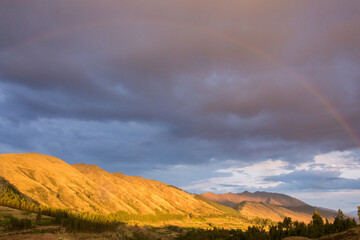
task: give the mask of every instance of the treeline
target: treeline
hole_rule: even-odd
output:
[[[57,209],[44,206],[42,206],[38,203],[30,199],[21,193],[17,188],[2,177],[0,177],[0,205],[31,212],[37,213],[37,219],[44,215],[49,216],[54,218],[54,224],[64,227],[69,232],[97,232],[112,231],[116,230],[119,223],[116,219],[106,216],[97,214],[85,213],[75,213],[70,210]],[[16,218],[11,218],[9,228],[12,229],[23,229],[31,227],[31,224],[26,220],[20,220]]]
[[[312,238],[316,238],[335,233],[341,232],[354,227],[357,225],[355,219],[351,219],[344,217],[343,213],[339,209],[338,215],[332,224],[326,218],[325,223],[319,212],[314,212],[311,223],[307,224],[303,222],[294,221],[289,217],[284,218],[284,220],[276,225],[271,226],[267,232],[263,226],[259,227],[255,226],[249,227],[245,232],[240,229],[228,230],[215,228],[211,230],[195,229],[190,230],[185,234],[179,236],[178,240],[204,240],[221,239],[225,240],[229,239],[248,240],[280,240],[286,237],[297,236]]]
[[[70,210],[56,209],[43,206],[21,193],[18,189],[0,176],[0,205],[6,206],[25,211],[32,212],[37,214],[36,221],[37,225],[41,224],[41,215],[53,217],[52,223],[65,227],[66,231],[71,232],[90,232],[97,233],[107,231],[115,231],[118,227],[120,223],[133,220],[137,221],[150,222],[176,220],[183,220],[188,215],[174,214],[165,214],[157,211],[155,215],[149,215],[131,214],[124,212],[118,212],[114,214],[106,215],[86,213],[77,213]],[[229,239],[250,240],[254,239],[263,240],[279,240],[291,236],[299,236],[315,238],[334,233],[341,232],[356,226],[355,220],[344,217],[343,213],[339,210],[338,215],[332,224],[327,219],[325,222],[319,213],[315,212],[310,223],[306,224],[298,221],[293,222],[291,218],[287,218],[275,225],[272,221],[258,218],[253,219],[252,223],[259,225],[261,227],[254,226],[250,227],[245,231],[239,230],[227,230],[215,228],[211,230],[206,230],[196,229],[188,230],[186,234],[181,234],[178,239]],[[29,220],[20,220],[16,218],[10,218],[9,229],[23,229],[33,227],[33,222]]]
[[[38,211],[39,207],[39,205],[40,204],[24,195],[13,185],[4,178],[0,176],[0,205],[23,210],[26,211],[34,212]]]
[[[7,216],[5,217],[6,221],[5,224],[2,226],[4,226],[6,230],[19,230],[28,229],[33,227],[33,224],[31,220],[29,219],[19,219],[15,217],[11,216]]]
[[[292,222],[291,218],[287,217],[282,221],[284,222],[279,222],[277,226],[270,227],[269,231],[270,239],[281,239],[285,237],[294,236],[298,236],[312,238],[318,238],[327,235],[342,232],[346,230],[357,226],[355,219],[351,219],[344,216],[341,210],[339,210],[338,215],[332,224],[326,218],[325,223],[319,212],[315,211],[312,217],[312,221],[308,224],[301,222],[296,221]]]
[[[123,222],[132,221],[138,221],[151,223],[161,221],[182,220],[188,216],[184,214],[173,214],[163,213],[157,210],[155,214],[148,214],[144,215],[136,214],[132,214],[120,211],[114,214],[104,215],[88,213],[79,213],[69,210],[59,209],[43,206],[20,192],[17,188],[5,179],[0,176],[0,205],[9,207],[25,211],[36,213],[41,216],[42,215],[54,217],[54,224],[65,227],[67,232],[97,232],[112,231],[116,230],[117,226]],[[21,225],[16,222],[15,225]]]
[[[264,229],[264,228],[253,226],[248,228],[245,232],[240,229],[231,229],[231,230],[215,228],[210,230],[198,229],[193,229],[189,230],[186,234],[183,234],[177,237],[178,240],[220,240],[218,239],[225,240],[235,240],[233,239],[240,240],[270,240],[269,235]]]
[[[84,232],[99,233],[109,231],[115,231],[120,223],[103,215],[94,214],[86,213],[72,213],[71,211],[57,210],[56,209],[55,213],[51,212],[47,215],[55,218],[55,224],[65,227],[68,232]]]

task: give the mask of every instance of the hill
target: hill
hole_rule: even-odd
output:
[[[332,220],[337,216],[337,211],[311,206],[299,200],[284,194],[264,192],[257,192],[251,193],[247,191],[241,193],[228,193],[224,194],[206,193],[201,194],[202,197],[222,205],[230,207],[238,211],[242,215],[251,219],[257,217],[264,218],[268,218],[274,221],[280,221],[285,217],[290,217],[295,220],[309,222],[314,212],[317,211],[325,218]]]
[[[78,164],[71,165],[78,170],[84,175],[94,182],[106,189],[111,194],[111,198],[107,197],[108,198],[103,197],[101,201],[111,201],[126,206],[125,212],[145,214],[156,214],[157,212],[177,214],[181,214],[193,212],[202,213],[222,213],[210,205],[198,200],[191,195],[177,188],[155,180],[150,180],[135,176],[129,176],[119,173],[110,173],[94,165]]]
[[[104,214],[116,214],[124,219],[139,219],[133,216],[155,216],[171,215],[173,219],[182,219],[187,216],[197,217],[212,217],[213,219],[204,220],[203,218],[196,222],[194,218],[189,220],[201,226],[207,226],[215,221],[217,225],[226,226],[225,222],[231,219],[231,224],[244,226],[245,222],[251,223],[253,219],[261,218],[279,222],[286,216],[299,221],[309,222],[314,211],[318,210],[322,216],[331,220],[338,214],[329,210],[313,207],[299,200],[283,194],[260,192],[251,193],[247,192],[236,194],[231,193],[223,194],[208,193],[199,195],[191,195],[177,188],[155,180],[150,180],[135,176],[129,176],[119,173],[110,173],[95,165],[77,164],[70,165],[55,157],[33,153],[25,154],[0,154],[0,175],[12,184],[25,197],[41,205],[58,209],[70,209],[74,211]],[[229,216],[224,219],[224,215]],[[220,218],[215,220],[216,216]]]
[[[0,175],[6,179],[18,189],[19,191],[42,205],[57,208],[67,208],[82,212],[88,212],[106,214],[119,212],[123,212],[137,214],[155,214],[159,213],[168,214],[222,214],[223,212],[203,201],[198,200],[193,196],[181,190],[163,183],[153,180],[149,180],[139,177],[132,177],[117,173],[109,173],[102,169],[94,165],[76,164],[72,166],[57,158],[50,156],[33,153],[28,153],[24,154],[0,154]]]
[[[260,202],[279,206],[286,207],[296,207],[307,206],[309,205],[299,200],[284,194],[273,193],[265,192],[259,192],[259,191],[252,193],[246,191],[242,193],[228,193],[222,194],[208,193],[204,193],[200,195],[210,200],[226,206],[233,207],[242,202]]]

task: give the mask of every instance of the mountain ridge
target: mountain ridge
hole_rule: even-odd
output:
[[[266,218],[275,221],[280,221],[287,216],[300,221],[309,222],[313,213],[317,209],[299,200],[283,194],[263,192],[249,193],[251,192],[221,194],[207,193],[199,195],[192,195],[176,187],[158,181],[135,176],[128,176],[119,172],[111,173],[93,164],[89,165],[82,163],[69,165],[64,161],[55,157],[34,153],[24,153],[22,154],[0,154],[0,175],[6,179],[23,193],[42,205],[55,208],[70,209],[75,211],[105,214],[116,214],[149,215],[168,214],[186,216],[222,216],[227,215],[249,218]],[[330,212],[319,208],[323,216],[331,219],[336,216],[335,212]]]
[[[299,200],[287,195],[278,193],[273,193],[262,191],[257,191],[253,193],[246,191],[240,193],[231,193],[217,194],[209,192],[200,195],[208,199],[227,206],[232,207],[244,201],[257,202],[263,202],[285,207],[292,207],[307,206],[309,205]]]
[[[166,184],[153,180],[149,180],[139,177],[133,177],[118,173],[109,173],[95,165],[78,164],[70,165],[60,159],[51,156],[34,153],[25,153],[23,154],[0,154],[0,176],[4,177],[21,191],[43,205],[56,208],[68,208],[76,211],[106,214],[121,212],[125,212],[131,214],[155,214],[159,213],[168,214],[185,214],[189,212],[196,214],[221,214],[222,212],[207,203],[197,200],[191,195],[178,189],[170,187]],[[157,194],[150,194],[152,192]]]
[[[315,207],[297,199],[285,194],[261,191],[257,191],[253,193],[246,191],[239,193],[232,193],[216,194],[211,192],[199,194],[204,198],[222,205],[230,207],[236,210],[242,215],[252,218],[258,217],[263,218],[269,218],[273,220],[280,221],[286,216],[295,219],[301,219],[301,221],[308,222],[312,219],[312,215],[316,210],[325,218],[332,220],[337,216],[337,211],[319,207]]]

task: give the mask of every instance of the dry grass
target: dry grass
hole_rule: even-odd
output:
[[[134,214],[154,214],[158,212],[165,214],[180,214],[185,216],[191,213],[195,217],[181,220],[174,220],[163,222],[143,222],[129,221],[130,224],[136,224],[156,226],[173,225],[185,227],[209,228],[213,227],[226,228],[238,228],[245,229],[250,225],[244,220],[232,217],[219,217],[205,218],[201,216],[222,215],[228,210],[219,207],[215,204],[211,204],[181,190],[163,183],[138,177],[129,176],[119,173],[110,173],[94,165],[79,164],[71,165],[55,157],[33,153],[25,154],[0,154],[0,174],[17,187],[20,191],[43,205],[58,208],[69,208],[81,212],[86,212],[107,214],[121,211]],[[312,214],[292,211],[280,206],[256,202],[247,202],[239,211],[241,215],[250,219],[258,217],[275,221],[280,221],[286,216],[296,220],[307,222],[311,219]]]
[[[218,214],[222,212],[214,207],[202,201],[198,200],[192,195],[163,183],[154,180],[150,180],[139,177],[131,177],[118,173],[114,174],[106,172],[94,165],[77,164],[72,166],[57,158],[45,155],[33,153],[25,154],[0,154],[0,176],[4,177],[14,185],[22,192],[40,203],[40,204],[57,208],[70,208],[82,212],[86,211],[107,214],[119,211],[136,214],[154,214],[158,212],[174,214],[185,214],[191,212],[195,214]]]
[[[257,217],[270,219],[274,221],[282,221],[284,217],[290,217],[294,220],[306,222],[310,222],[312,215],[310,214],[293,212],[283,207],[264,203],[246,202],[239,212],[243,215],[246,216],[251,219]]]
[[[30,219],[35,220],[36,216],[36,214],[22,211],[15,209],[10,208],[2,206],[0,206],[0,220],[4,220],[5,216],[9,216],[10,215],[19,219]]]

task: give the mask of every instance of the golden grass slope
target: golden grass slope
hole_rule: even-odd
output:
[[[94,165],[78,164],[74,164],[73,167],[77,169],[90,179],[105,188],[115,196],[117,201],[127,203],[133,208],[127,210],[133,213],[150,214],[155,214],[157,211],[165,213],[183,214],[192,212],[203,213],[222,213],[218,210],[202,201],[197,200],[194,196],[187,193],[176,188],[155,180],[150,180],[135,176],[129,176],[119,173],[109,173],[102,169]],[[112,199],[103,199],[107,201],[112,201]]]
[[[205,214],[221,214],[222,212],[214,207],[202,201],[195,199],[194,196],[163,183],[138,177],[131,177],[118,173],[109,173],[101,169],[94,165],[77,164],[72,166],[57,158],[50,156],[33,153],[27,153],[23,154],[0,154],[0,174],[14,185],[23,193],[42,204],[48,206],[58,208],[69,208],[78,211],[96,212],[105,214],[123,211],[128,213],[149,214],[154,214],[158,212],[176,214],[190,213]]]
[[[256,217],[267,219],[270,219],[274,221],[281,221],[286,217],[290,217],[294,220],[306,222],[309,222],[312,218],[312,214],[305,213],[292,211],[283,207],[274,205],[273,204],[253,202],[245,202],[241,208],[239,208],[238,212],[243,215],[248,217],[248,218],[252,219]]]

